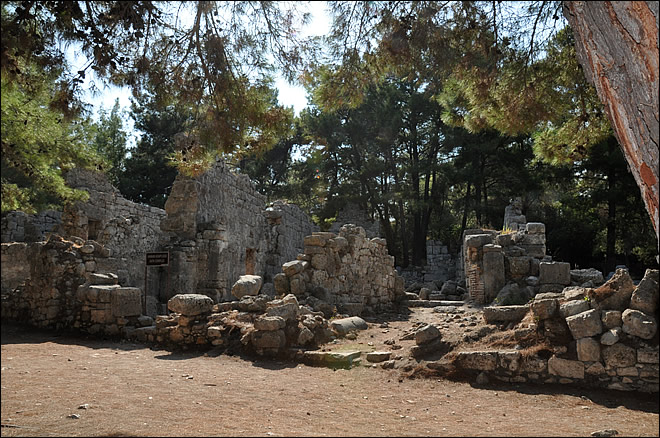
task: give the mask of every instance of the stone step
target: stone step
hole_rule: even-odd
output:
[[[409,307],[428,307],[449,306],[461,306],[464,304],[464,300],[459,301],[439,300],[408,300],[402,302],[403,305],[407,305]]]
[[[361,351],[334,352],[314,351],[305,351],[303,354],[303,361],[309,365],[316,366],[324,366],[332,368],[349,368],[360,364]]]

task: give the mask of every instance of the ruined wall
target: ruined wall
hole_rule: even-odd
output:
[[[304,253],[299,256],[297,260],[285,263],[282,267],[283,272],[275,277],[275,291],[279,294],[291,293],[300,298],[311,297],[336,306],[339,312],[357,316],[363,312],[375,312],[391,308],[393,304],[403,296],[404,281],[394,268],[394,258],[388,254],[385,240],[381,238],[368,239],[363,228],[348,223],[340,229],[339,235],[328,232],[318,232],[306,237]]]
[[[108,256],[108,251],[96,242],[79,239],[65,240],[54,234],[46,241],[31,243],[2,243],[2,318],[47,328],[73,328],[92,333],[119,334],[124,326],[135,324],[142,311],[142,292],[139,288],[119,286],[116,274],[96,274],[96,265]]]
[[[197,178],[178,176],[165,206],[167,216],[161,223],[161,229],[169,234],[169,242],[167,246],[171,253],[172,261],[170,287],[166,295],[161,295],[161,303],[180,293],[197,293],[209,296],[216,302],[233,300],[231,288],[241,275],[249,274],[263,276],[266,288],[283,262],[295,258],[302,249],[303,237],[317,229],[297,206],[278,201],[267,208],[265,197],[258,193],[247,176],[232,173],[223,160],[218,160],[212,168]]]
[[[488,323],[519,323],[513,334],[518,340],[535,336],[546,341],[549,347],[546,358],[522,354],[518,351],[488,351],[460,353],[455,363],[465,370],[477,372],[508,382],[562,383],[629,391],[658,392],[658,304],[660,292],[658,288],[658,270],[647,270],[644,278],[636,287],[626,269],[618,269],[614,276],[599,288],[585,287],[566,287],[560,292],[539,293],[529,306],[484,307],[484,317]]]
[[[341,227],[346,224],[353,224],[361,227],[365,230],[367,238],[381,237],[380,226],[379,222],[372,219],[363,208],[354,203],[347,203],[338,213],[337,218],[329,230],[328,232],[339,233]]]
[[[55,230],[62,236],[75,236],[85,240],[93,240],[99,243],[109,251],[108,257],[98,261],[94,270],[101,272],[114,272],[118,274],[121,283],[126,285],[144,287],[145,252],[158,251],[162,244],[164,236],[159,227],[161,221],[165,216],[165,211],[158,208],[136,203],[123,198],[102,173],[81,169],[75,169],[66,174],[67,181],[71,187],[87,190],[90,196],[88,201],[78,202],[64,210],[62,217],[62,224]]]
[[[48,233],[52,232],[55,228],[61,224],[62,213],[54,210],[47,210],[34,215],[18,211],[10,212],[2,216],[0,228],[1,242],[32,242],[45,240]]]

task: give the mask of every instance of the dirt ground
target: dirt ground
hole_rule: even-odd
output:
[[[440,326],[445,339],[457,342],[484,326],[478,312],[466,307],[458,314],[438,314],[429,309],[419,309],[384,320],[369,319],[369,329],[360,333],[356,339],[345,339],[323,346],[328,350],[393,351],[393,355],[400,355],[396,369],[385,369],[367,362],[348,370],[313,367],[292,362],[233,356],[214,350],[203,352],[174,352],[139,344],[51,332],[7,324],[2,324],[2,388],[1,436],[589,436],[594,432],[612,428],[621,436],[658,436],[659,412],[658,396],[599,390],[580,390],[561,385],[489,384],[481,386],[433,377],[409,377],[418,363],[407,355],[415,340],[405,338],[415,324],[433,322]]]

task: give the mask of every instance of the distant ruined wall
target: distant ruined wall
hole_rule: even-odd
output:
[[[388,254],[385,240],[381,238],[367,239],[365,230],[352,224],[342,226],[338,235],[328,232],[316,232],[306,237],[304,254],[299,255],[296,260],[285,263],[282,267],[283,272],[274,278],[275,292],[280,295],[291,293],[300,299],[308,298],[313,301],[318,300],[336,306],[337,311],[351,315],[359,315],[363,312],[370,313],[389,309],[404,296],[404,281],[394,268],[394,258]]]
[[[12,211],[2,216],[0,228],[1,242],[33,242],[46,240],[47,234],[51,232],[61,224],[62,213],[54,210],[46,210],[35,215],[29,214],[19,211]]]

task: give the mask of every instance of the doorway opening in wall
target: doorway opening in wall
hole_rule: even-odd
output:
[[[101,230],[101,221],[99,220],[88,219],[88,239],[91,240],[98,240],[98,236]]]
[[[252,248],[247,248],[246,251],[246,259],[245,257],[246,263],[245,274],[248,275],[255,275],[256,259],[256,249]]]

